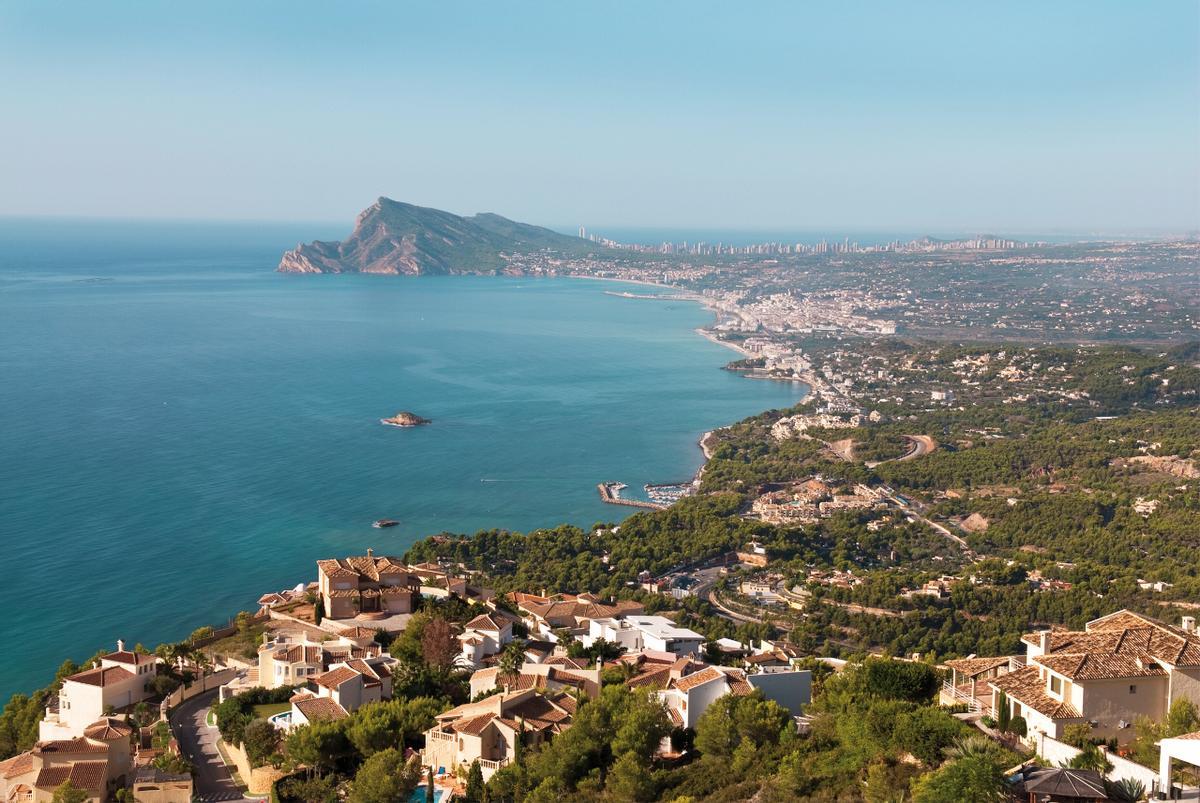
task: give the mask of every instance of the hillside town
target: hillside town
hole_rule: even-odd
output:
[[[399,645],[416,619],[423,619],[422,660],[463,680],[461,697],[430,710],[424,732],[408,734],[404,754],[440,799],[466,798],[474,774],[485,784],[524,754],[564,738],[585,706],[596,705],[609,686],[649,698],[670,723],[652,749],[654,761],[686,762],[691,735],[714,705],[747,696],[771,702],[790,714],[792,732],[807,734],[817,677],[852,671],[853,661],[817,658],[785,639],[713,640],[631,598],[606,600],[590,593],[495,592],[476,584],[476,574],[460,565],[407,562],[367,550],[363,555],[318,560],[315,580],[260,597],[258,610],[223,632],[201,632],[189,652],[130,649],[124,643],[64,679],[43,713],[36,745],[0,764],[0,798],[9,801],[48,801],[66,781],[92,801],[135,799],[169,803],[267,794],[293,775],[302,733],[315,728],[354,727],[355,718],[402,700],[412,667]],[[1161,739],[1159,766],[1142,766],[1121,753],[1135,737],[1134,722],[1162,722],[1182,704],[1200,705],[1200,635],[1193,615],[1174,625],[1122,609],[1088,622],[1082,630],[1045,629],[1023,636],[1024,654],[954,659],[941,663],[940,702],[956,718],[989,738],[1051,758],[1078,756],[1071,730],[1084,727],[1108,747],[1109,780],[1129,779],[1151,790],[1181,789],[1174,774],[1179,761],[1200,765],[1200,731]],[[805,592],[781,587],[783,575],[761,571],[769,556],[758,544],[722,559],[722,572],[743,571],[740,593],[763,604],[812,605]],[[849,573],[811,573],[808,586],[852,587],[860,581]],[[943,577],[911,592],[942,599],[961,578]],[[155,679],[183,667],[182,683],[163,696]],[[799,493],[829,496],[828,486],[812,480]],[[237,654],[220,649],[231,637],[247,647]],[[431,636],[433,623],[454,624]],[[916,656],[875,660],[921,662]],[[254,710],[240,720],[229,713]]]

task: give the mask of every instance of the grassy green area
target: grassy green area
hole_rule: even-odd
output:
[[[291,710],[291,704],[287,702],[282,703],[264,704],[254,706],[252,710],[254,718],[261,718],[265,719],[280,713]]]
[[[244,612],[238,616],[238,628],[236,632],[207,646],[204,651],[215,657],[237,657],[245,659],[254,659],[257,655],[257,649],[262,640],[262,635],[266,629],[265,622],[254,619]]]

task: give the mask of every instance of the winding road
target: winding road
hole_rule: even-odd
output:
[[[226,801],[257,800],[253,798],[244,798],[242,792],[235,783],[217,748],[218,733],[215,727],[209,727],[205,720],[209,708],[217,696],[218,689],[213,689],[181,704],[170,715],[170,728],[178,741],[181,752],[195,765],[195,800],[207,803]]]

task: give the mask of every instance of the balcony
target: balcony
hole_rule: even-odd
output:
[[[486,769],[494,771],[498,770],[510,763],[510,758],[506,757],[495,761],[484,759],[480,759],[479,763],[480,763],[482,769]]]
[[[964,704],[970,712],[992,715],[991,690],[985,683],[973,684],[968,683],[960,686],[956,686],[946,680],[943,684],[940,699],[943,704]]]

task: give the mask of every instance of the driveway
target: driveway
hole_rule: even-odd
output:
[[[181,751],[195,766],[195,800],[207,803],[214,801],[243,801],[242,792],[234,782],[228,769],[219,755],[216,744],[218,733],[215,727],[208,727],[204,721],[209,708],[216,698],[219,689],[213,689],[181,704],[170,714],[170,724],[172,731],[179,743]]]

